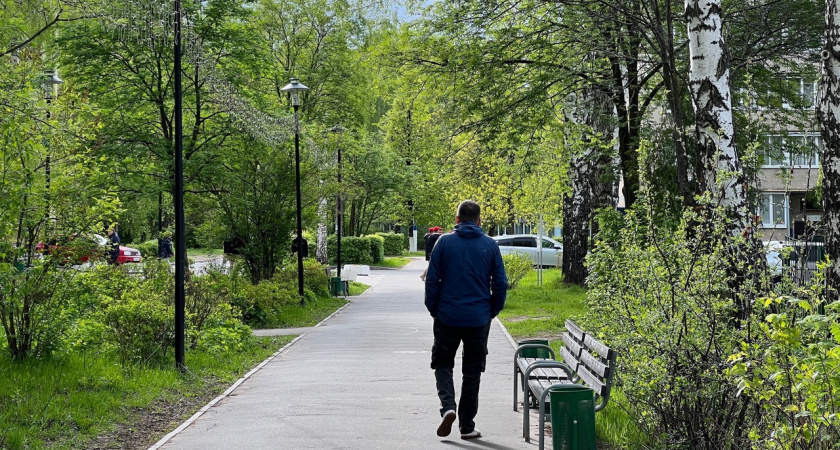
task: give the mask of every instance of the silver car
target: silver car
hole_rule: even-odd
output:
[[[530,257],[534,265],[546,267],[558,267],[562,262],[562,253],[563,247],[561,243],[548,237],[542,236],[541,245],[537,245],[539,238],[535,235],[522,234],[520,235],[511,235],[493,236],[493,238],[498,244],[502,254],[522,253]]]

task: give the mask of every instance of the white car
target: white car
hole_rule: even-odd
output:
[[[492,237],[498,244],[502,254],[522,253],[530,257],[534,265],[546,267],[556,267],[562,265],[562,253],[563,247],[561,243],[544,235],[540,246],[537,245],[539,236],[526,234],[519,235],[505,235]]]

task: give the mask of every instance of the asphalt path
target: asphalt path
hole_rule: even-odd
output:
[[[479,411],[475,421],[484,438],[468,441],[461,440],[456,425],[448,438],[438,438],[436,432],[440,417],[433,372],[429,367],[432,342],[432,320],[423,304],[423,284],[419,277],[426,265],[422,259],[416,259],[402,270],[372,271],[369,280],[373,286],[319,326],[303,330],[304,334],[276,354],[192,418],[152,447],[167,449],[415,449],[453,448],[532,449],[537,448],[535,429],[529,444],[521,437],[522,415],[512,410],[512,365],[513,343],[499,322],[495,321],[490,333],[487,369],[482,378]],[[456,366],[456,393],[460,391],[459,360]]]

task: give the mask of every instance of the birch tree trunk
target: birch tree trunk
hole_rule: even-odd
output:
[[[840,267],[837,262],[840,258],[840,10],[838,10],[838,0],[826,0],[825,31],[824,49],[821,53],[822,65],[822,76],[821,97],[817,111],[817,115],[821,126],[821,134],[824,147],[821,164],[823,179],[823,223],[825,234],[825,251],[832,262],[825,275],[828,287],[827,301],[834,301],[838,299],[837,291],[840,286]]]
[[[564,195],[563,208],[563,244],[562,269],[566,283],[585,284],[588,272],[584,263],[590,246],[590,237],[592,233],[591,222],[597,209],[606,206],[615,205],[615,198],[612,182],[615,177],[608,173],[614,169],[612,165],[613,157],[605,150],[604,139],[612,140],[613,132],[611,122],[613,107],[610,97],[604,91],[591,87],[573,98],[570,107],[573,112],[568,115],[569,121],[583,130],[580,142],[570,141],[578,137],[571,137],[567,144],[572,150],[569,172],[569,178],[572,183],[572,194]],[[600,133],[600,138],[594,135]]]
[[[713,203],[722,206],[730,222],[729,231],[732,236],[742,234],[747,227],[747,199],[744,173],[734,146],[734,132],[729,84],[729,53],[722,35],[721,0],[685,0],[685,13],[688,24],[688,35],[690,55],[690,65],[689,84],[695,115],[698,154],[701,170],[698,174],[701,189],[710,193]]]

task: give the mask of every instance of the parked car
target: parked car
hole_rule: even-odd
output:
[[[140,251],[137,249],[120,245],[119,248],[119,254],[117,260],[117,264],[134,263],[138,263],[142,262],[142,257]],[[96,234],[92,236],[97,244],[102,247],[110,248],[110,241],[103,236]]]
[[[561,243],[544,235],[540,244],[538,247],[538,236],[534,235],[520,234],[522,235],[510,235],[494,236],[493,238],[498,244],[502,254],[522,253],[530,257],[534,265],[546,267],[554,267],[559,266],[562,262],[562,253],[563,247]]]

